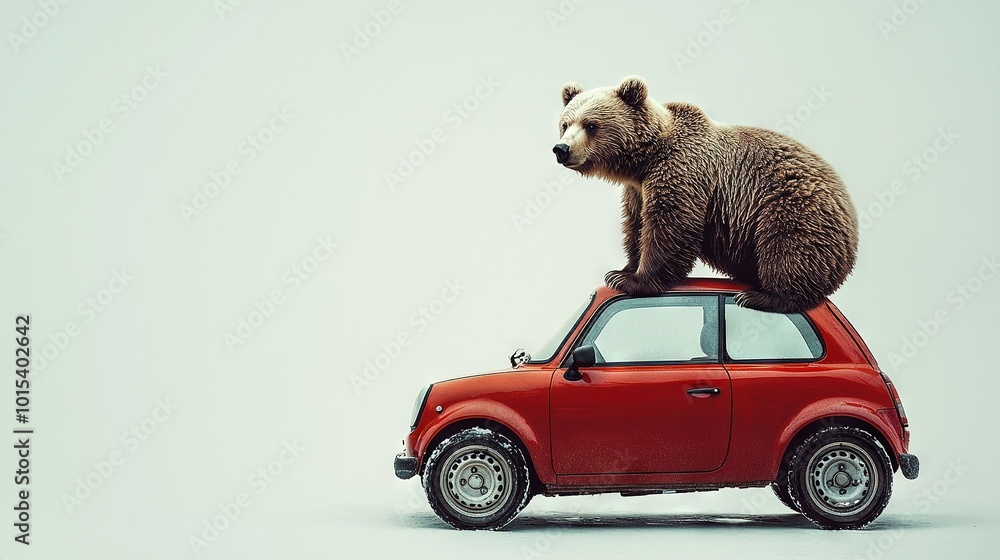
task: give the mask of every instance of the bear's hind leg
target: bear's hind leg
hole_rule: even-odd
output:
[[[779,212],[780,206],[769,216],[763,217],[757,231],[757,281],[752,283],[741,298],[745,303],[740,303],[745,307],[781,313],[792,313],[805,311],[821,304],[836,283],[832,278],[839,274],[838,259],[831,256],[830,244],[836,244],[830,235],[821,236],[804,225],[797,223],[802,216],[793,212]]]
[[[784,296],[758,288],[754,288],[736,294],[735,299],[736,303],[742,307],[768,312],[781,313],[793,313],[803,311],[816,306],[822,300],[811,300],[807,301],[795,296]]]
[[[838,179],[804,172],[799,169],[784,166],[776,176],[778,182],[769,186],[770,198],[757,217],[754,231],[757,280],[750,283],[745,299],[748,307],[761,308],[769,305],[771,310],[785,313],[805,311],[819,305],[841,285],[852,269],[856,259],[857,227],[853,208]]]

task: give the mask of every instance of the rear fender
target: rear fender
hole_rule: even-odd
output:
[[[899,454],[906,452],[898,419],[893,424],[889,409],[879,407],[876,403],[860,401],[846,402],[842,399],[829,398],[812,403],[801,410],[782,432],[776,442],[775,449],[784,451],[773,455],[769,471],[776,474],[792,448],[820,427],[843,425],[860,425],[859,422],[869,425],[876,431],[873,435],[879,438],[893,462],[894,466],[898,465]],[[811,423],[817,426],[810,427]]]

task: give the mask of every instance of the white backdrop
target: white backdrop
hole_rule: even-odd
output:
[[[15,435],[1,458],[8,532],[0,554],[13,558],[304,558],[413,556],[650,557],[682,553],[828,557],[905,558],[939,547],[967,558],[991,556],[987,535],[998,526],[991,472],[998,457],[992,439],[997,383],[991,355],[998,306],[996,188],[997,4],[988,2],[714,0],[710,2],[361,2],[225,0],[152,3],[15,0],[0,7],[3,137],[0,194],[0,321],[8,425],[14,430],[14,321],[17,314],[31,314],[31,546],[14,543]],[[833,299],[858,328],[903,395],[923,473],[915,482],[897,477],[893,500],[883,517],[867,531],[827,534],[788,514],[766,489],[667,497],[537,498],[507,531],[495,534],[453,532],[431,514],[415,480],[398,481],[391,470],[417,389],[430,381],[504,366],[511,349],[539,343],[601,282],[604,271],[621,266],[618,188],[561,170],[552,157],[562,84],[572,79],[588,87],[613,85],[628,73],[645,76],[654,99],[695,102],[720,122],[765,126],[793,135],[819,152],[841,173],[863,217],[858,268]],[[240,515],[215,534],[204,526],[221,512]]]

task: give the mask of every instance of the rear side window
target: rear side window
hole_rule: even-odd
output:
[[[727,297],[725,301],[725,323],[726,351],[731,360],[797,360],[808,361],[817,359],[823,355],[823,345],[813,326],[802,313],[781,314],[765,312],[744,308],[736,305],[733,297]]]

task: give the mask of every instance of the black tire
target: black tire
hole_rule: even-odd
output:
[[[788,491],[788,479],[787,472],[782,471],[778,473],[778,478],[770,484],[772,490],[781,503],[797,513],[802,513],[795,504]]]
[[[859,529],[874,521],[884,510],[891,495],[893,469],[889,457],[878,439],[866,430],[852,427],[830,427],[816,432],[797,447],[789,463],[788,478],[788,491],[793,503],[802,514],[823,529]]]
[[[523,451],[507,437],[496,431],[476,427],[463,430],[443,440],[431,453],[425,464],[422,476],[423,486],[432,510],[443,520],[457,529],[480,529],[499,530],[512,521],[527,504],[532,496],[529,471]]]

